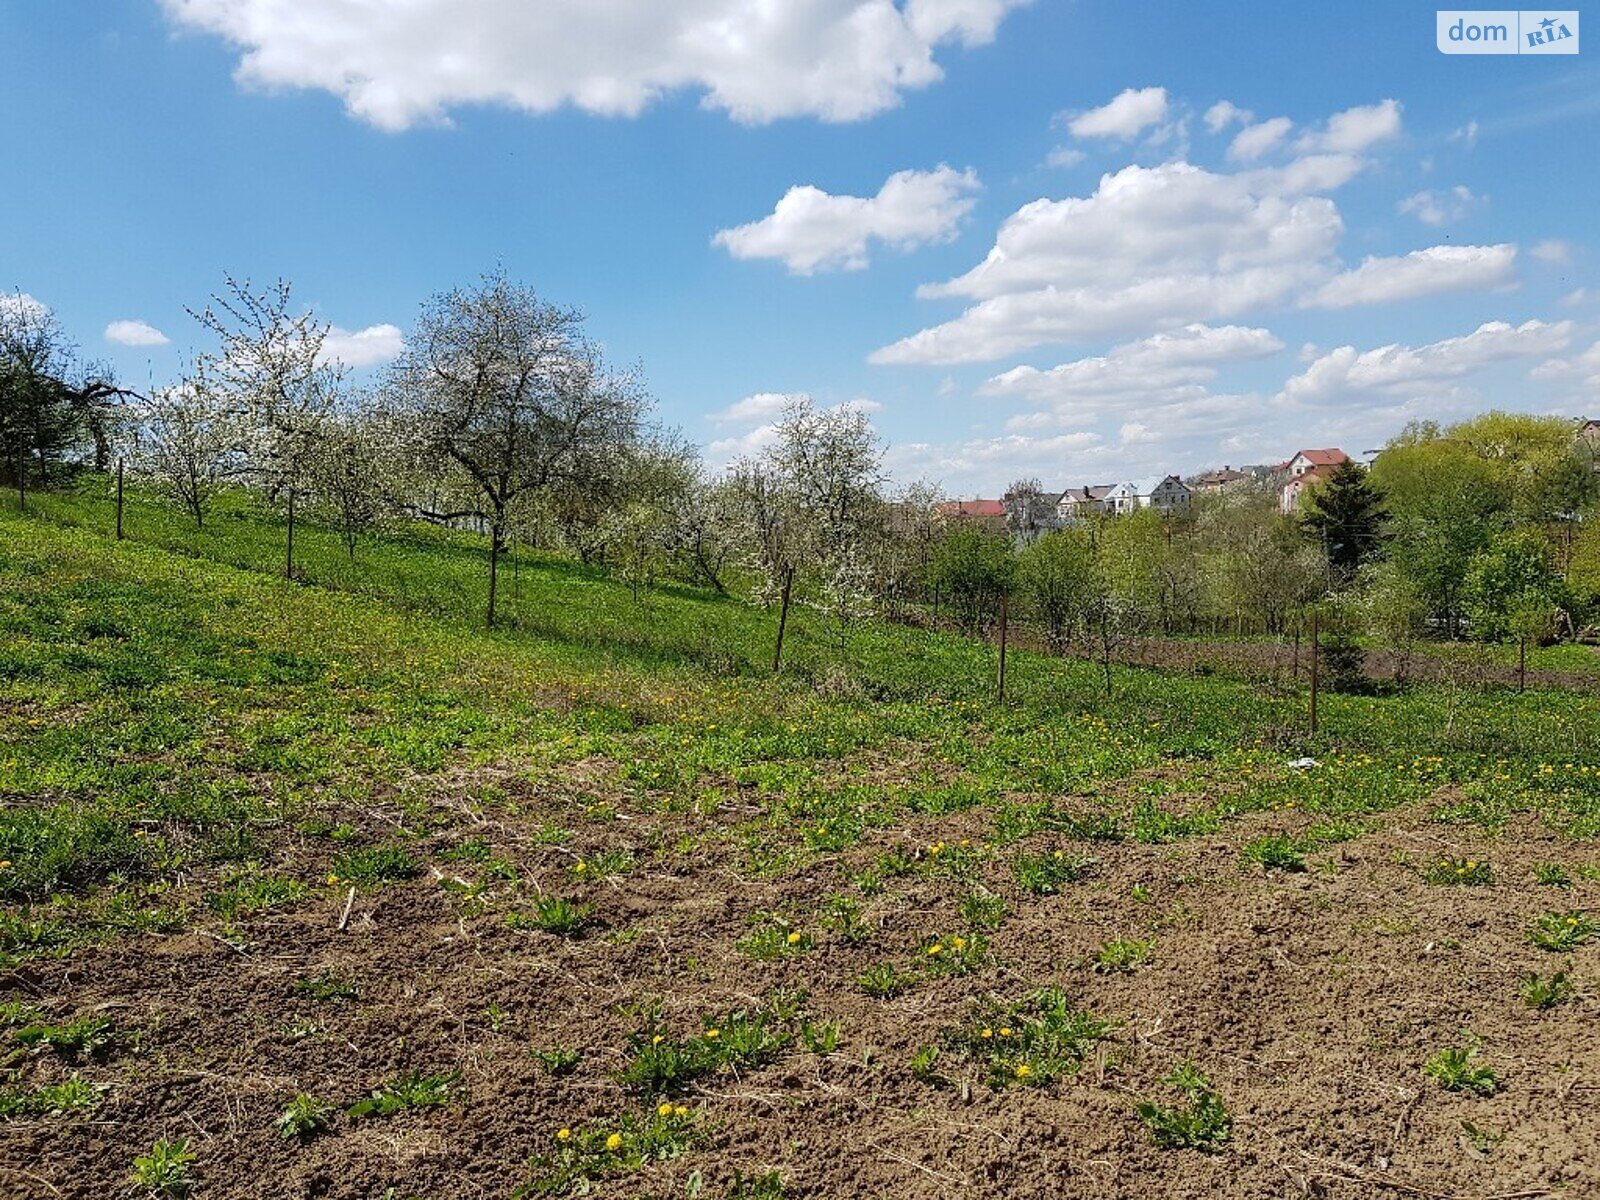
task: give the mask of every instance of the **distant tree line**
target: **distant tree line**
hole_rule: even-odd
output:
[[[369,386],[357,387],[327,348],[328,327],[297,307],[285,282],[261,289],[233,278],[195,317],[206,344],[175,383],[141,395],[81,358],[49,312],[19,295],[0,300],[0,479],[26,508],[28,494],[119,463],[203,525],[221,491],[246,487],[285,519],[284,573],[295,577],[295,522],[310,519],[337,531],[352,558],[372,531],[411,520],[479,531],[488,545],[484,622],[496,623],[501,559],[514,543],[562,550],[611,571],[639,596],[666,579],[692,583],[776,609],[775,668],[791,604],[805,606],[842,648],[861,619],[948,620],[975,634],[987,630],[1004,601],[1054,648],[1110,663],[1134,636],[1297,637],[1315,613],[1334,652],[1358,636],[1378,639],[1402,665],[1423,638],[1541,641],[1575,634],[1600,617],[1600,497],[1594,443],[1561,418],[1490,413],[1452,426],[1411,424],[1366,467],[1348,462],[1308,493],[1299,513],[1282,514],[1275,484],[1243,480],[1172,515],[1149,509],[1022,537],[940,517],[935,485],[891,486],[882,465],[884,447],[861,410],[791,401],[764,451],[714,472],[679,434],[657,425],[639,367],[614,365],[585,331],[583,316],[498,273],[425,302],[402,354]],[[1018,481],[1012,495],[1043,494],[1036,481]]]

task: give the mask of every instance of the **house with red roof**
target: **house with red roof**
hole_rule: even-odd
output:
[[[1298,509],[1306,493],[1330,477],[1335,468],[1331,466],[1314,466],[1292,476],[1284,483],[1280,496],[1280,510],[1285,515],[1293,515]]]
[[[946,521],[968,523],[990,531],[1004,532],[1007,524],[1007,508],[1003,501],[987,499],[941,501],[933,507],[937,516]]]
[[[1349,461],[1349,456],[1339,448],[1300,450],[1281,467],[1293,478],[1319,468],[1331,469],[1342,463]]]

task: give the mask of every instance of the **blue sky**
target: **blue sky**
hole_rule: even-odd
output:
[[[412,0],[379,26],[357,0],[114,0],[78,6],[34,0],[0,12],[0,97],[11,116],[0,201],[0,282],[52,307],[88,355],[108,359],[134,384],[170,382],[201,335],[183,306],[202,306],[224,273],[293,280],[296,295],[351,338],[339,343],[351,361],[379,370],[428,295],[500,265],[553,299],[581,307],[615,359],[642,362],[664,418],[706,446],[713,461],[759,446],[778,396],[867,405],[898,476],[939,478],[954,495],[995,494],[1022,474],[1059,486],[1283,458],[1304,444],[1371,449],[1412,416],[1454,417],[1492,406],[1600,415],[1600,295],[1592,199],[1600,188],[1600,49],[1575,56],[1442,56],[1434,45],[1434,7],[1411,3],[1112,3],[1106,0],[793,0],[781,6],[733,0]]]

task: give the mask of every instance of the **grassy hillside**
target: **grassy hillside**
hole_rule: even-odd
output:
[[[0,513],[0,1004],[13,1049],[0,1090],[0,1169],[11,1195],[110,1193],[158,1137],[190,1139],[204,1195],[444,1196],[604,1186],[621,1195],[933,1195],[959,1183],[1005,1195],[1157,1195],[1212,1180],[1215,1195],[1270,1195],[1283,1157],[1344,1162],[1377,1137],[1399,1182],[1543,1186],[1594,1178],[1582,1155],[1549,1150],[1561,1072],[1581,1059],[1589,992],[1538,1016],[1517,997],[1528,971],[1593,973],[1585,903],[1600,908],[1600,696],[1432,686],[1385,698],[1326,696],[1320,737],[1304,735],[1304,696],[1231,679],[1120,669],[1109,699],[1093,666],[1018,653],[1006,706],[992,703],[993,648],[945,634],[867,624],[843,642],[802,614],[785,678],[767,677],[774,615],[686,587],[633,595],[598,571],[522,551],[507,578],[505,630],[477,627],[485,558],[474,538],[426,531],[366,541],[352,561],[332,534],[308,526],[298,540],[305,581],[281,580],[281,528],[243,503],[221,509],[202,532],[143,496],[129,503],[130,541],[113,542],[106,499],[87,491]],[[1237,1121],[1218,1158],[1164,1148],[1160,1118],[1213,1093],[1170,1072],[1190,1058]],[[1440,1090],[1420,1069],[1468,1031],[1514,1079],[1493,1098]],[[1331,1195],[1377,1195],[1371,1153],[1342,1173],[1323,1165]],[[326,1109],[303,1137],[279,1138],[273,1122],[301,1092]],[[1481,1159],[1458,1152],[1462,1121],[1508,1139]],[[839,1152],[865,1136],[876,1148],[853,1167]],[[1356,1006],[1340,1021],[1321,1016],[1336,995]],[[996,1050],[1002,1024],[1028,1041]]]

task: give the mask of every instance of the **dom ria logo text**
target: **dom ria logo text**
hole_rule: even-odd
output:
[[[1436,14],[1436,38],[1438,49],[1445,54],[1577,54],[1579,50],[1579,14],[1577,10],[1438,10]]]

